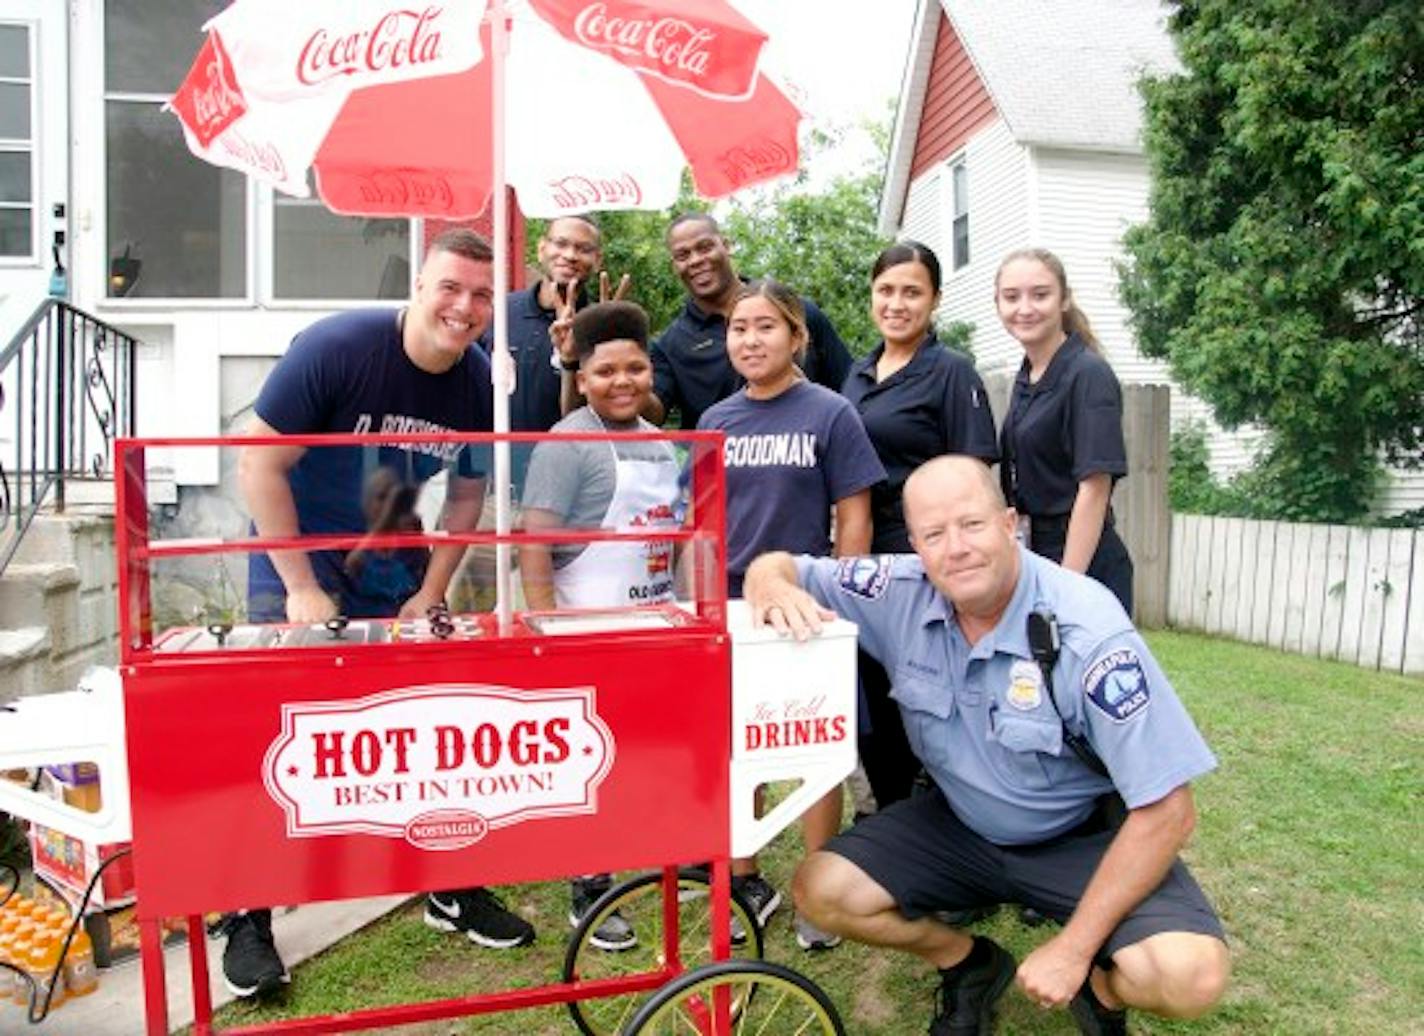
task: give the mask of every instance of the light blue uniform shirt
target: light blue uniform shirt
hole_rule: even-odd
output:
[[[916,555],[832,559],[796,558],[799,581],[815,599],[860,626],[860,645],[886,668],[910,744],[958,817],[968,826],[996,845],[1036,844],[1075,828],[1090,816],[1099,797],[1116,787],[1129,808],[1148,805],[1216,767],[1216,760],[1115,596],[1095,581],[1020,549],[1021,574],[1013,596],[999,624],[971,648],[954,620],[952,604],[930,583]],[[1062,646],[1053,674],[1053,690],[1069,729],[1085,736],[1110,772],[1111,781],[1091,771],[1063,741],[1063,730],[1027,641],[1026,616],[1040,608],[1057,616]]]

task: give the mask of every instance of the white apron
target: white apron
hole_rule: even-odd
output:
[[[574,560],[554,572],[554,586],[557,605],[562,608],[605,608],[666,602],[673,599],[673,544],[669,542],[590,542]],[[615,490],[600,527],[606,530],[624,532],[679,527],[679,469],[670,447],[659,443],[667,458],[659,461],[619,459],[614,443],[608,442],[616,463]]]

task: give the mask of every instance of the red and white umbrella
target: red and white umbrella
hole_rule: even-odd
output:
[[[210,162],[238,170],[300,197],[308,194],[308,169],[325,204],[335,212],[373,216],[472,217],[482,212],[498,179],[513,185],[524,213],[544,217],[593,209],[662,209],[674,204],[684,166],[702,196],[715,197],[796,170],[799,111],[758,68],[766,35],[723,0],[510,0],[504,4],[482,0],[239,0],[206,23],[207,40],[171,103],[193,153]],[[500,76],[491,38],[507,14],[509,51]],[[500,128],[508,144],[502,168],[495,151]],[[496,82],[503,83],[504,103],[491,104]]]
[[[599,209],[665,209],[676,202],[683,168],[690,168],[697,192],[715,198],[797,169],[797,132],[801,113],[758,68],[766,35],[724,0],[236,0],[204,26],[208,36],[170,103],[194,155],[300,196],[309,196],[308,171],[323,202],[334,211],[351,215],[466,218],[478,215],[493,201],[495,430],[506,431],[513,372],[507,352],[507,183],[513,186],[525,214],[547,217]],[[506,443],[495,448],[496,530],[509,530],[509,463]],[[497,566],[501,622],[509,622],[509,554],[500,547]]]

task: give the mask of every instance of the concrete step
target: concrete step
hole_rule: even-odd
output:
[[[0,630],[0,701],[51,690],[49,676],[49,659],[51,643],[48,628],[32,626],[13,630]]]
[[[35,516],[21,541],[12,563],[25,564],[64,562],[82,565],[93,560],[84,554],[87,541],[106,535],[114,523],[111,511],[77,511],[58,514],[43,512]],[[108,567],[113,567],[111,558]]]
[[[76,597],[80,586],[80,574],[77,565],[66,562],[11,563],[0,576],[0,628],[15,628],[43,621],[51,630],[55,630],[56,613],[73,603],[62,599]]]

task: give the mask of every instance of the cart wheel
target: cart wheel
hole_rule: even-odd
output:
[[[729,960],[706,965],[683,975],[658,990],[633,1017],[624,1036],[728,1036],[732,1033],[755,1033],[762,1036],[844,1036],[845,1031],[835,1007],[820,987],[808,978],[785,966],[762,960]],[[714,996],[717,990],[726,990],[729,1012],[727,1028],[714,1026]]]
[[[639,875],[611,889],[597,901],[573,933],[566,951],[563,981],[586,981],[624,977],[658,971],[665,967],[662,886],[661,871]],[[685,970],[711,961],[710,883],[701,872],[683,871],[679,873],[679,956]],[[586,1036],[617,1036],[647,994],[629,994],[568,1002],[568,1008],[577,1027]],[[759,959],[763,952],[763,932],[746,901],[733,890],[730,903],[732,916],[749,935],[743,943],[730,948],[734,959]],[[610,952],[593,947],[589,937],[614,909],[632,926],[638,940],[636,947],[620,952]]]

